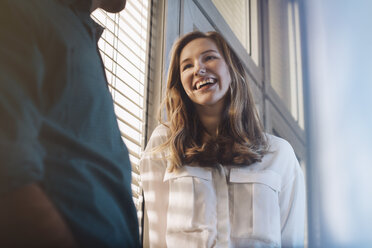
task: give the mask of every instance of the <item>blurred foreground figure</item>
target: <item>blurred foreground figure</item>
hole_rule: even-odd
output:
[[[307,125],[310,149],[308,153],[309,163],[307,167],[309,227],[309,247],[313,248],[322,247],[337,248],[341,247],[356,248],[372,247],[372,120],[372,45],[372,33],[370,29],[372,22],[372,1],[362,0],[355,2],[344,0],[314,0],[303,1],[305,21],[303,27],[305,31],[306,75],[309,121]]]
[[[126,0],[0,0],[0,186],[0,247],[139,247],[137,216],[131,194],[131,168],[127,150],[121,138],[113,108],[113,102],[107,86],[103,65],[98,52],[97,43],[102,30],[90,17],[90,13],[98,7],[111,12],[119,12],[124,8]]]

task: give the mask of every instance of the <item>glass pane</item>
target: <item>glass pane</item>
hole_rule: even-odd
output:
[[[300,39],[299,25],[298,6],[296,1],[269,1],[268,8],[269,24],[268,33],[270,60],[270,79],[271,85],[281,99],[301,128],[304,128],[303,113],[302,77]]]
[[[257,0],[234,0],[230,1],[222,0],[212,0],[212,1],[223,17],[243,46],[251,56],[254,61],[257,65],[259,64],[258,47],[258,20],[257,22],[258,15]]]

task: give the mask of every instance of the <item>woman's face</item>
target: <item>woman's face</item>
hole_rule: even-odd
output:
[[[231,79],[228,67],[225,60],[213,40],[206,38],[198,38],[193,40],[186,45],[181,52],[180,57],[180,75],[182,84],[186,93],[193,103],[198,105],[211,107],[223,101],[231,83]]]

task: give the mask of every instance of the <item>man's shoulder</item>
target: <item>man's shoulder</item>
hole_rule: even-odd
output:
[[[62,5],[62,1],[56,0],[1,0],[0,4],[7,6],[11,6],[13,11],[17,13],[23,14],[27,14],[29,16],[36,16],[43,12],[48,14],[50,10],[57,7],[67,7],[67,5]]]

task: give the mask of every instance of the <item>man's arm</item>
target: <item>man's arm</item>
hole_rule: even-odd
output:
[[[0,247],[78,247],[71,232],[60,214],[38,184],[33,183],[11,192],[0,198]]]
[[[40,88],[44,75],[44,64],[43,57],[38,48],[39,30],[43,22],[34,10],[32,5],[38,1],[8,1],[0,0],[0,56],[0,181],[0,247],[77,247],[76,243],[71,233],[63,219],[41,188],[36,182],[40,181],[43,177],[43,150],[38,142],[38,138],[41,121],[39,103],[43,101],[39,96]]]

